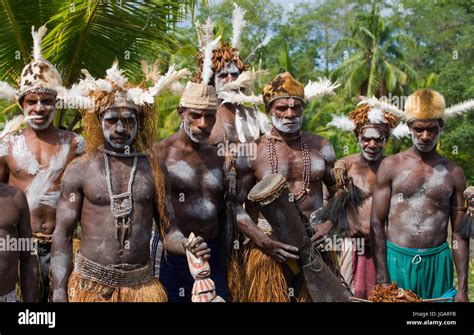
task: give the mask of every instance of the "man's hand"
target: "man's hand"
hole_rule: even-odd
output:
[[[327,236],[333,227],[333,223],[329,220],[325,222],[324,223],[315,225],[314,228],[314,233],[312,237],[311,238],[311,242],[317,247],[319,247],[324,243]]]
[[[265,234],[265,238],[262,241],[256,242],[257,246],[266,254],[270,256],[279,262],[284,263],[291,259],[295,259],[295,260],[299,259],[298,248],[293,246],[282,243],[272,238]]]
[[[462,292],[458,292],[454,298],[454,302],[469,302],[469,300],[467,294]]]
[[[205,260],[206,260],[210,259],[211,255],[211,250],[212,249],[208,248],[207,244],[201,236],[196,236],[190,241],[189,242],[187,238],[182,239],[182,243],[185,249],[189,250],[191,253],[197,257],[201,257]]]

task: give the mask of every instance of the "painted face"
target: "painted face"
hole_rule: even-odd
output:
[[[362,154],[365,159],[369,161],[375,161],[379,160],[383,153],[384,147],[387,141],[385,134],[382,130],[376,127],[365,127],[359,134],[358,139]]]
[[[37,118],[31,119],[27,121],[30,127],[36,130],[43,130],[49,127],[53,120],[56,109],[55,102],[56,102],[55,95],[50,93],[28,93],[23,99],[23,112],[25,116],[38,116]]]
[[[204,110],[187,108],[179,114],[182,122],[182,126],[184,130],[191,140],[196,143],[207,143],[213,127],[216,121],[216,110]]]
[[[224,85],[230,82],[235,81],[240,74],[241,73],[237,66],[235,62],[231,62],[231,63],[226,64],[220,71],[215,74],[215,87],[216,91],[220,91]]]
[[[138,129],[137,113],[135,109],[127,107],[114,107],[106,110],[101,116],[101,122],[104,139],[115,149],[123,150],[124,149],[132,144],[136,136]]]
[[[438,120],[415,120],[410,123],[409,127],[411,134],[413,144],[416,149],[422,152],[429,152],[435,149],[440,137],[442,128]]]
[[[303,103],[300,99],[286,98],[279,98],[273,102],[270,109],[270,113],[272,120],[272,122],[276,129],[284,133],[288,133],[290,134],[299,132],[302,126],[302,116],[304,107]]]

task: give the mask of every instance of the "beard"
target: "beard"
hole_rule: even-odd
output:
[[[301,117],[297,117],[293,119],[289,122],[288,119],[280,118],[282,119],[275,117],[274,115],[271,116],[272,120],[272,123],[276,129],[283,133],[287,133],[290,134],[299,132],[301,128],[302,124]]]
[[[185,132],[191,140],[192,141],[196,143],[200,143],[200,144],[209,142],[208,141],[209,137],[204,135],[202,136],[197,136],[193,134],[190,127],[188,122],[184,121],[182,122],[182,126]]]
[[[40,131],[43,130],[47,129],[51,124],[54,118],[55,112],[57,111],[52,111],[54,112],[51,112],[48,118],[45,123],[39,125],[34,123],[35,120],[37,120],[37,118],[29,119],[27,121],[28,124],[32,129]],[[27,115],[29,114],[25,112],[25,117],[29,116]]]

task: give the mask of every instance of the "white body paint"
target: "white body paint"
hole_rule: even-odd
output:
[[[422,141],[417,139],[415,135],[412,132],[411,135],[413,144],[417,150],[421,151],[422,152],[429,152],[433,150],[436,146],[439,141],[441,133],[441,130],[436,137],[433,142],[430,146],[425,146],[421,145],[424,143]]]
[[[177,161],[173,160],[172,164],[168,166],[168,172],[176,176],[180,179],[188,183],[193,183],[196,181],[195,178],[195,170],[184,161],[180,160],[181,161]]]
[[[126,142],[122,143],[116,143],[111,140],[111,131],[105,127],[105,123],[107,119],[118,118],[119,114],[118,112],[109,110],[104,113],[101,124],[102,124],[102,129],[104,138],[113,148],[117,149],[122,150],[130,146],[134,140],[136,136],[138,129],[138,123],[136,119],[136,115],[131,112],[125,112],[121,114],[122,117],[127,118],[132,118],[135,120],[135,124],[130,133],[130,138]],[[117,124],[117,131],[123,131],[123,124],[120,119]]]
[[[198,143],[206,143],[208,142],[208,138],[199,138],[193,135],[193,134],[190,128],[189,123],[188,121],[184,120],[181,124],[185,132],[193,142]]]
[[[30,127],[35,130],[43,130],[49,127],[53,120],[55,115],[55,111],[51,112],[46,122],[40,125],[35,124],[34,121],[38,119],[39,118],[31,118],[33,119],[27,118],[27,122]],[[25,118],[28,117],[29,113],[29,110],[31,110],[31,108],[27,108],[24,112]],[[41,107],[41,103],[39,102],[38,103]]]
[[[447,215],[442,210],[438,210],[427,212],[426,203],[429,196],[429,192],[438,192],[442,186],[448,184],[448,179],[449,172],[443,165],[436,165],[433,169],[432,173],[412,196],[400,198],[400,193],[394,193],[391,198],[390,208],[390,212],[397,211],[400,213],[400,220],[407,228],[416,230],[416,233],[423,233],[425,229],[430,230],[433,224]],[[405,180],[412,172],[408,170],[400,172],[399,180]],[[402,207],[400,205],[401,203],[407,205]]]
[[[186,207],[186,210],[190,216],[196,217],[201,219],[202,220],[208,220],[215,216],[216,212],[216,208],[214,204],[209,200],[205,198],[195,198],[190,205]]]
[[[25,170],[28,174],[32,175],[36,175],[40,168],[40,164],[39,164],[34,156],[29,149],[26,144],[25,137],[22,135],[18,135],[10,137],[11,149],[11,154],[16,162],[18,168]]]
[[[212,169],[208,171],[205,173],[203,180],[206,186],[207,186],[214,189],[218,188],[222,186],[223,175],[220,169]]]
[[[362,155],[366,160],[371,161],[375,161],[379,160],[383,153],[383,149],[382,149],[377,152],[372,153],[372,152],[364,150],[362,143],[361,137],[359,137],[359,145]],[[376,128],[365,128],[364,131],[364,136],[368,138],[372,138],[385,137],[381,130]]]
[[[233,74],[238,76],[240,73],[240,71],[234,61],[230,63],[225,65],[220,71],[215,74],[215,88],[217,92],[219,92],[225,84],[225,80],[229,74]],[[226,75],[225,79],[224,80],[220,78],[220,74],[221,76],[222,74]]]
[[[291,120],[283,118],[278,118],[273,115],[271,117],[272,121],[272,123],[275,127],[275,128],[284,133],[292,134],[300,131],[302,125],[302,121],[301,117],[297,117]],[[287,123],[291,122],[291,124]]]

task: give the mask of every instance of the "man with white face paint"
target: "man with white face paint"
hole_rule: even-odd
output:
[[[210,278],[214,281],[216,293],[225,300],[229,301],[229,294],[226,276],[224,255],[232,245],[224,245],[226,232],[224,223],[226,212],[224,196],[224,157],[217,156],[217,148],[207,143],[216,120],[217,98],[214,87],[209,85],[188,82],[179,104],[178,113],[181,120],[181,127],[177,133],[161,141],[155,150],[159,160],[164,162],[169,173],[169,179],[171,186],[171,201],[175,215],[175,220],[167,237],[168,241],[173,241],[175,245],[179,245],[186,240],[191,233],[198,233],[207,245],[207,251],[200,248],[195,249],[197,255],[209,260],[211,274]],[[160,269],[160,280],[166,288],[170,302],[191,302],[191,294],[195,294],[193,287],[194,280],[188,267],[188,262],[182,251],[178,249],[174,250],[168,249],[169,253],[162,258]],[[210,253],[211,258],[203,253]]]
[[[169,189],[166,167],[159,161],[152,158],[149,151],[157,137],[156,113],[152,101],[159,90],[154,86],[148,89],[130,84],[115,62],[105,78],[96,80],[89,76],[79,83],[79,87],[93,87],[85,93],[92,101],[93,108],[83,111],[83,120],[86,137],[86,154],[82,159],[74,161],[65,171],[61,184],[61,198],[58,205],[57,227],[54,233],[52,259],[53,301],[88,302],[167,302],[166,292],[158,279],[153,276],[153,266],[150,257],[150,242],[154,221],[161,236],[165,236],[173,219],[173,213],[166,194]],[[81,245],[77,253],[73,256],[71,240],[74,229],[79,222],[81,227]],[[206,250],[208,246],[197,239],[192,247]],[[172,242],[164,246],[171,249],[184,248],[184,244],[175,247]],[[162,81],[169,81],[169,71]]]
[[[413,147],[383,160],[377,172],[376,183],[371,212],[370,238],[377,272],[377,282],[386,285],[390,282],[397,282],[400,288],[412,290],[423,298],[454,298],[454,301],[467,302],[469,247],[469,240],[460,236],[459,228],[465,210],[463,195],[466,183],[462,169],[455,163],[439,155],[436,148],[443,125],[443,117],[445,113],[445,104],[443,96],[434,90],[420,89],[409,96],[405,106],[405,115],[413,140]],[[447,242],[449,221],[451,223],[453,242],[452,253]],[[453,286],[453,257],[458,277],[458,291]]]
[[[342,128],[344,124],[349,124],[359,143],[360,152],[340,159],[335,164],[335,176],[339,191],[328,206],[335,204],[331,210],[337,217],[330,219],[339,225],[341,234],[345,237],[340,256],[339,263],[342,275],[355,297],[367,299],[369,291],[375,286],[375,269],[369,242],[370,220],[372,197],[375,188],[376,174],[381,162],[384,158],[384,148],[390,134],[390,130],[397,126],[401,118],[370,104],[361,102],[357,108],[348,115],[345,123],[338,123],[333,121],[329,124],[344,130],[350,130]],[[359,193],[359,200],[354,194],[348,199],[358,199],[359,203],[355,204],[350,202],[345,204],[346,208],[340,208],[344,205],[339,199],[349,192]],[[341,212],[345,214],[344,223],[338,222]]]
[[[304,286],[303,276],[296,262],[298,258],[298,248],[281,242],[275,237],[269,224],[260,217],[256,223],[242,206],[251,188],[266,176],[277,174],[283,175],[288,183],[292,198],[307,218],[323,205],[323,182],[327,188],[331,197],[335,191],[335,180],[331,173],[335,160],[335,154],[331,144],[324,137],[301,131],[305,96],[303,85],[293,78],[289,72],[278,75],[264,87],[263,96],[266,111],[270,114],[273,124],[272,131],[266,136],[262,136],[257,143],[257,157],[256,161],[237,160],[238,182],[238,193],[237,220],[240,231],[252,241],[247,246],[249,252],[245,263],[244,296],[243,301],[256,302],[270,302],[311,301]],[[331,227],[320,225],[315,236],[324,236]],[[324,260],[330,263],[327,253],[322,252]]]
[[[40,265],[41,288],[41,302],[47,302],[49,295],[49,275],[51,240],[55,225],[55,219],[57,203],[59,199],[59,189],[60,177],[67,165],[75,158],[83,153],[83,139],[75,133],[57,128],[52,123],[56,110],[57,97],[59,90],[63,90],[60,75],[55,67],[41,56],[40,46],[42,36],[46,33],[46,29],[43,25],[37,32],[33,31],[34,45],[34,60],[25,66],[21,74],[19,88],[17,94],[17,101],[25,116],[29,118],[27,127],[18,134],[10,137],[7,143],[0,143],[0,147],[5,147],[0,156],[0,181],[19,188],[26,193],[31,217],[32,234],[37,241],[37,254]]]

